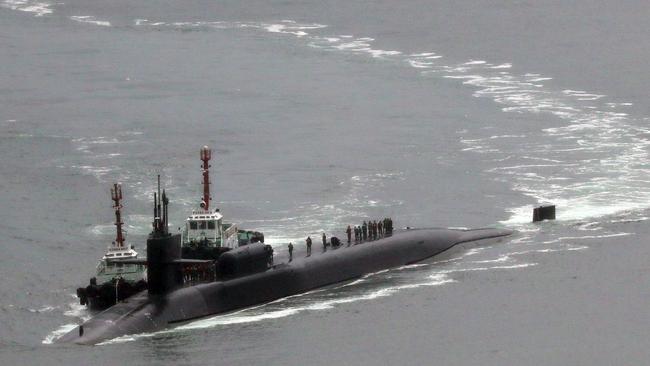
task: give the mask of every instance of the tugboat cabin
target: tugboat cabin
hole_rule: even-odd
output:
[[[197,211],[192,211],[192,214],[187,218],[185,227],[182,233],[182,242],[190,244],[206,244],[210,247],[223,247],[234,248],[238,247],[237,227],[233,224],[223,224],[223,216],[217,209],[213,212],[202,210]]]
[[[139,264],[121,263],[122,260],[130,260],[137,259],[138,253],[134,250],[132,246],[121,246],[123,247],[116,246],[114,242],[113,245],[108,247],[107,251],[103,257],[99,262],[97,266],[97,272],[96,279],[101,283],[110,281],[114,278],[119,277],[129,281],[137,281],[143,278],[145,271],[144,265]]]
[[[240,246],[265,240],[263,234],[258,232],[238,230],[237,224],[223,222],[223,217],[218,209],[210,210],[211,204],[209,171],[210,165],[211,149],[205,146],[200,151],[200,157],[202,161],[203,189],[203,195],[200,205],[200,209],[193,211],[186,221],[185,227],[181,230],[182,238],[183,258],[192,259],[209,259],[216,260],[221,253]]]

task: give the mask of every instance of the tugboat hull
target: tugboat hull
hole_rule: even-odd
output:
[[[357,278],[369,273],[422,261],[442,253],[458,244],[486,239],[508,236],[513,231],[502,229],[455,230],[447,229],[419,229],[397,232],[391,236],[374,241],[338,249],[277,265],[266,271],[227,280],[180,288],[167,293],[154,294],[144,291],[104,311],[60,338],[58,342],[92,345],[124,335],[161,330],[173,324],[211,315],[223,313],[301,293],[320,287]]]

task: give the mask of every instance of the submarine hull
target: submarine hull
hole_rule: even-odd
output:
[[[278,264],[265,271],[233,279],[180,288],[164,294],[154,294],[144,291],[104,311],[58,339],[57,342],[84,344],[91,345],[125,335],[151,332],[161,330],[173,324],[231,311],[297,294],[332,284],[357,278],[369,273],[422,261],[442,253],[456,245],[486,239],[503,237],[512,234],[510,230],[498,229],[455,230],[450,229],[415,229],[396,232],[391,236],[374,241],[317,254],[309,257],[296,259],[289,263]]]

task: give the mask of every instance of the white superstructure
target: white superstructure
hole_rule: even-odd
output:
[[[185,227],[182,231],[182,239],[183,245],[187,245],[205,243],[212,247],[217,247],[221,246],[225,247],[234,248],[238,246],[238,231],[235,224],[223,224],[223,216],[218,210],[212,211],[198,210],[192,212],[190,216],[186,219]]]
[[[142,279],[146,280],[146,273],[145,266],[141,264],[130,264],[121,263],[122,260],[137,259],[138,254],[134,247],[128,245],[118,246],[114,243],[108,247],[107,251],[97,265],[96,271],[96,276],[98,283],[110,281],[114,278],[121,278],[128,281],[138,281]]]

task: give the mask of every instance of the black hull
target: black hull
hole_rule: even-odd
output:
[[[444,229],[421,229],[396,232],[393,236],[304,258],[296,259],[290,263],[277,265],[267,271],[229,280],[181,288],[164,294],[153,295],[144,291],[131,298],[126,302],[118,304],[99,314],[60,338],[56,341],[83,344],[95,344],[124,335],[161,330],[175,323],[227,312],[301,293],[320,287],[357,278],[369,273],[422,261],[444,252],[457,244],[510,235],[511,231],[503,229],[456,230]]]
[[[147,283],[143,280],[136,282],[131,282],[123,281],[118,283],[117,292],[115,286],[115,281],[107,282],[97,285],[91,284],[84,288],[77,289],[77,294],[81,305],[87,305],[90,310],[95,311],[99,311],[104,310],[116,304],[116,300],[123,301],[140,292],[147,289]]]
[[[220,255],[229,250],[229,248],[221,247],[211,247],[203,243],[200,243],[195,245],[182,247],[182,258],[187,259],[210,260],[216,261]]]

